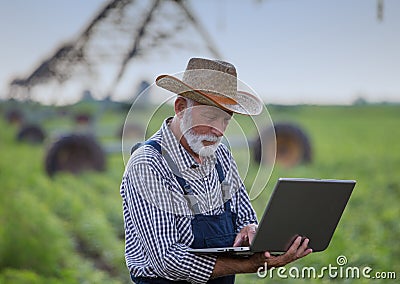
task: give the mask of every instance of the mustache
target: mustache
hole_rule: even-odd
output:
[[[191,131],[189,131],[185,134],[187,134],[186,138],[190,138],[188,139],[195,143],[199,143],[203,141],[210,142],[215,144],[219,144],[222,140],[222,137],[215,136],[215,135],[208,134],[204,134],[198,135],[200,134],[195,134]],[[201,143],[202,145],[204,144],[202,143]],[[208,145],[207,147],[209,147]]]
[[[199,140],[203,141],[212,142],[217,142],[222,138],[214,135],[198,135],[196,136],[200,139]]]

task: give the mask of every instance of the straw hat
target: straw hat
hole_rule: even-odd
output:
[[[236,113],[247,115],[256,115],[262,113],[263,104],[258,97],[246,92],[237,90],[237,75],[235,67],[230,63],[218,60],[213,60],[201,58],[191,58],[183,75],[182,80],[170,75],[161,75],[157,77],[156,84],[160,87],[177,94],[194,100],[200,103],[214,106]]]

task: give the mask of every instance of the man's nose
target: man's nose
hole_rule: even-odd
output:
[[[224,119],[217,119],[212,125],[212,133],[218,137],[224,136],[223,135],[226,129],[227,125],[227,124]]]

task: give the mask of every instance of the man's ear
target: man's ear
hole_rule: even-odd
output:
[[[175,101],[174,106],[174,110],[176,115],[180,118],[184,117],[183,116],[183,112],[187,107],[187,103],[186,99],[182,98],[183,97],[178,97]]]

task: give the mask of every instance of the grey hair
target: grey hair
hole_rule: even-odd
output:
[[[193,100],[189,98],[178,95],[178,98],[182,98],[186,100],[187,104],[187,108],[192,108],[194,105],[194,100]]]

